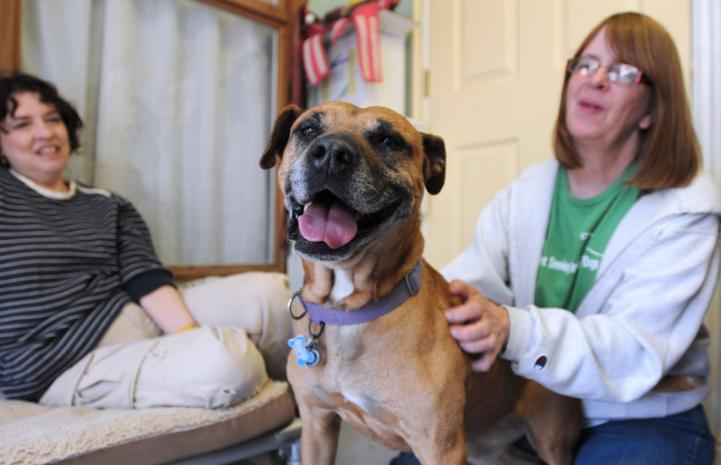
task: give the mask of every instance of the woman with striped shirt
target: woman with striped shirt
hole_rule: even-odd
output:
[[[283,274],[251,273],[209,281],[181,293],[174,286],[171,273],[157,260],[146,224],[133,206],[122,197],[100,189],[85,187],[62,176],[72,151],[78,148],[78,132],[83,123],[75,109],[57,93],[54,85],[23,73],[0,78],[0,396],[11,399],[39,400],[45,404],[140,408],[164,405],[224,408],[252,395],[267,378],[265,363],[271,376],[282,378],[290,326],[284,310],[289,291]],[[226,326],[212,326],[221,319]]]

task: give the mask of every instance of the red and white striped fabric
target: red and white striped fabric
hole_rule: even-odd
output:
[[[306,75],[308,82],[312,85],[317,85],[330,74],[330,68],[323,42],[325,32],[325,28],[319,24],[314,24],[309,26],[308,37],[303,41],[302,48],[303,62]]]
[[[372,2],[360,5],[353,10],[351,16],[356,29],[357,50],[362,78],[369,82],[382,82],[380,39],[380,25],[379,12],[381,7],[380,3],[384,0],[380,0],[377,2]]]
[[[344,17],[337,20],[332,24],[330,32],[330,43],[331,45],[336,42],[337,39],[341,37],[345,30],[348,25],[351,24],[351,19],[347,18],[348,17]]]

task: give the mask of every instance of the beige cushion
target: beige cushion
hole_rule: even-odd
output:
[[[294,406],[286,383],[269,380],[255,396],[236,406],[227,409],[157,408],[141,410],[99,409],[80,407],[55,408],[22,401],[0,401],[0,462],[9,465],[51,463],[74,464],[123,464],[144,465],[159,464],[229,446],[255,437],[289,423],[294,417]]]

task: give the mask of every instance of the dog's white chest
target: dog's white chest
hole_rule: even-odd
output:
[[[370,413],[372,409],[372,404],[367,397],[358,394],[350,390],[343,388],[341,390],[341,394],[348,402],[353,404],[361,409],[366,413]]]
[[[332,299],[337,302],[351,294],[354,290],[354,285],[347,271],[339,269],[333,269],[334,276],[333,287],[330,294]]]

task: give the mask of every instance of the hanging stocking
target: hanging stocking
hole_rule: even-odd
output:
[[[360,5],[352,11],[352,17],[356,31],[358,60],[360,65],[361,74],[364,79],[369,82],[382,82],[381,63],[380,38],[380,23],[379,16],[380,6],[378,2],[371,2]]]
[[[308,36],[303,42],[302,46],[303,62],[306,75],[308,82],[312,85],[318,85],[330,72],[330,68],[326,52],[324,48],[323,40],[325,32],[325,28],[320,24],[316,23],[308,26]]]

